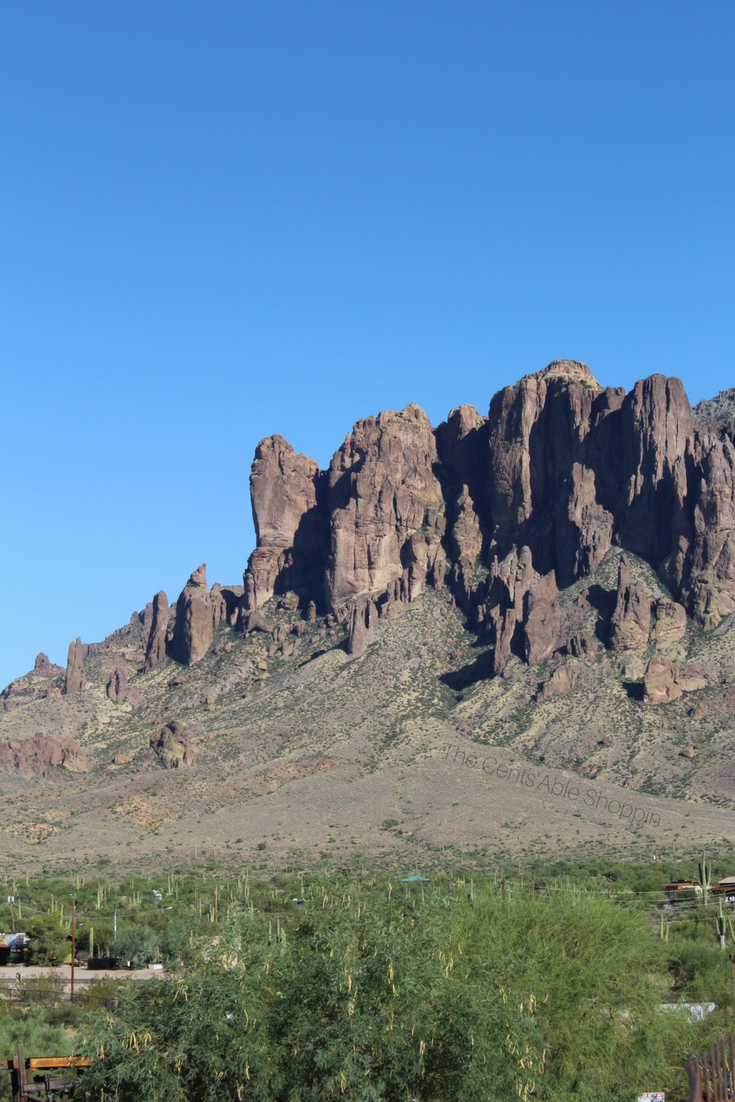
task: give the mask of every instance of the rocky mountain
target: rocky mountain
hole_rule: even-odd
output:
[[[520,846],[651,845],[650,823],[667,816],[670,845],[731,833],[735,792],[735,746],[729,719],[735,678],[735,423],[728,414],[735,390],[692,409],[679,381],[654,374],[629,392],[601,386],[582,362],[557,361],[494,395],[487,416],[462,405],[435,429],[415,404],[357,422],[325,471],[276,435],[258,444],[249,482],[257,540],[240,585],[208,585],[205,565],[194,571],[173,606],[162,592],[102,644],[71,643],[65,672],[40,655],[32,672],[7,687],[0,698],[0,793],[5,792],[7,844],[20,853],[104,852],[107,836],[139,853],[201,845],[288,850],[359,845],[372,850],[448,844],[496,855]],[[530,766],[564,775],[566,790],[594,780],[594,811],[579,823],[580,809],[528,784]],[[465,765],[490,759],[525,778],[511,790]],[[648,800],[646,824],[606,815],[610,802],[633,809],[633,792]],[[42,769],[28,769],[31,741],[50,738],[61,748]],[[481,830],[453,806],[484,807],[491,809]],[[87,810],[68,822],[59,809],[72,797]],[[510,833],[499,817],[515,806]],[[29,754],[13,749],[28,740]]]

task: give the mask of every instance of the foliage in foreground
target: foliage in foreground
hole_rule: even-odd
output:
[[[643,1089],[684,1088],[682,1074],[671,1069],[733,1027],[725,1008],[703,1023],[691,1022],[684,1013],[663,1013],[659,1007],[670,986],[668,944],[659,940],[640,912],[617,905],[598,892],[525,893],[502,901],[490,890],[480,899],[432,890],[392,893],[375,885],[344,880],[344,894],[334,887],[309,891],[306,906],[284,925],[254,911],[237,917],[216,937],[187,933],[179,947],[180,969],[169,979],[131,986],[118,1013],[97,1018],[84,1037],[95,1066],[83,1081],[90,1102],[111,1094],[121,1102],[207,1102],[215,1100],[286,1102],[329,1099],[440,1102],[495,1102],[532,1096],[538,1099],[625,1102]]]
[[[336,900],[328,896],[284,938],[281,930],[270,938],[265,924],[250,918],[224,936],[186,949],[182,975],[156,983],[136,985],[126,999],[122,1013],[99,1023],[87,1046],[96,1061],[84,1084],[89,1099],[111,1093],[122,1102],[143,1099],[170,1102],[253,1098],[267,1102],[339,1098],[403,1102],[414,1095],[425,1100],[470,1100],[526,1097],[542,1071],[545,1055],[530,991],[523,1004],[510,1000],[489,975],[472,976],[456,947],[449,944],[449,908],[388,901],[377,893]]]
[[[662,1012],[661,1004],[670,986],[666,944],[657,939],[642,914],[610,903],[604,895],[579,890],[534,898],[510,897],[504,909],[501,900],[491,899],[463,912],[456,926],[466,957],[503,973],[509,990],[532,987],[538,993],[537,1022],[549,1049],[547,1071],[537,1090],[538,1098],[587,1102],[628,1100],[647,1089],[683,1089],[686,1079],[680,1070],[683,1062],[711,1042],[722,1028],[732,1030],[732,1020],[715,1015],[705,1023],[694,1024],[684,1011]]]

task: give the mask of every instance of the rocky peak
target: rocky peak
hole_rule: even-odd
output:
[[[190,666],[200,661],[209,649],[213,639],[213,623],[211,603],[206,576],[206,563],[193,572],[177,601],[175,625],[170,647],[171,657],[185,665]]]
[[[558,379],[564,381],[576,381],[600,391],[602,388],[593,375],[588,365],[582,362],[566,359],[552,361],[545,369],[525,377],[548,382],[553,379]]]
[[[166,645],[168,629],[169,613],[168,600],[165,591],[160,591],[154,596],[152,604],[151,624],[147,640],[146,655],[143,670],[147,672],[163,661],[166,655]]]
[[[85,674],[83,665],[84,649],[81,640],[78,638],[69,645],[64,692],[66,694],[72,694],[81,691],[85,683]]]
[[[320,505],[320,471],[315,461],[302,454],[297,454],[283,437],[275,435],[260,442],[256,450],[250,477],[250,490],[257,545],[251,556],[244,577],[244,602],[246,610],[258,608],[277,591],[298,590],[314,581],[321,572],[325,532],[325,517]]]

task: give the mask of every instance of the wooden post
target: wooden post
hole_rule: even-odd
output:
[[[16,1092],[14,1095],[14,1101],[23,1102],[25,1095],[24,1089],[27,1081],[26,1076],[24,1046],[18,1043],[17,1050],[15,1084],[14,1084]]]
[[[70,987],[71,993],[70,995],[72,1003],[74,999],[74,971],[76,946],[75,939],[75,899],[72,900],[72,913],[71,928],[72,946],[71,969],[71,983]]]
[[[218,924],[218,886],[215,886],[215,899],[214,920],[215,924]]]

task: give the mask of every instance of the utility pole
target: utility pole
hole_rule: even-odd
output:
[[[116,905],[113,912],[113,940],[116,941],[117,937],[117,932],[116,909]]]
[[[15,925],[14,902],[14,894],[8,897],[11,907],[11,932],[15,935]]]
[[[506,881],[504,876],[502,879],[502,909],[505,910],[506,902]]]
[[[71,935],[72,941],[71,972],[71,1000],[73,1003],[74,997],[74,971],[76,950],[75,931],[75,898],[73,898],[72,903]]]
[[[214,916],[214,920],[215,924],[218,924],[218,887],[216,884],[215,889],[215,901]]]
[[[655,865],[655,875],[657,879],[659,874],[658,871],[658,855],[656,854],[654,855]]]

